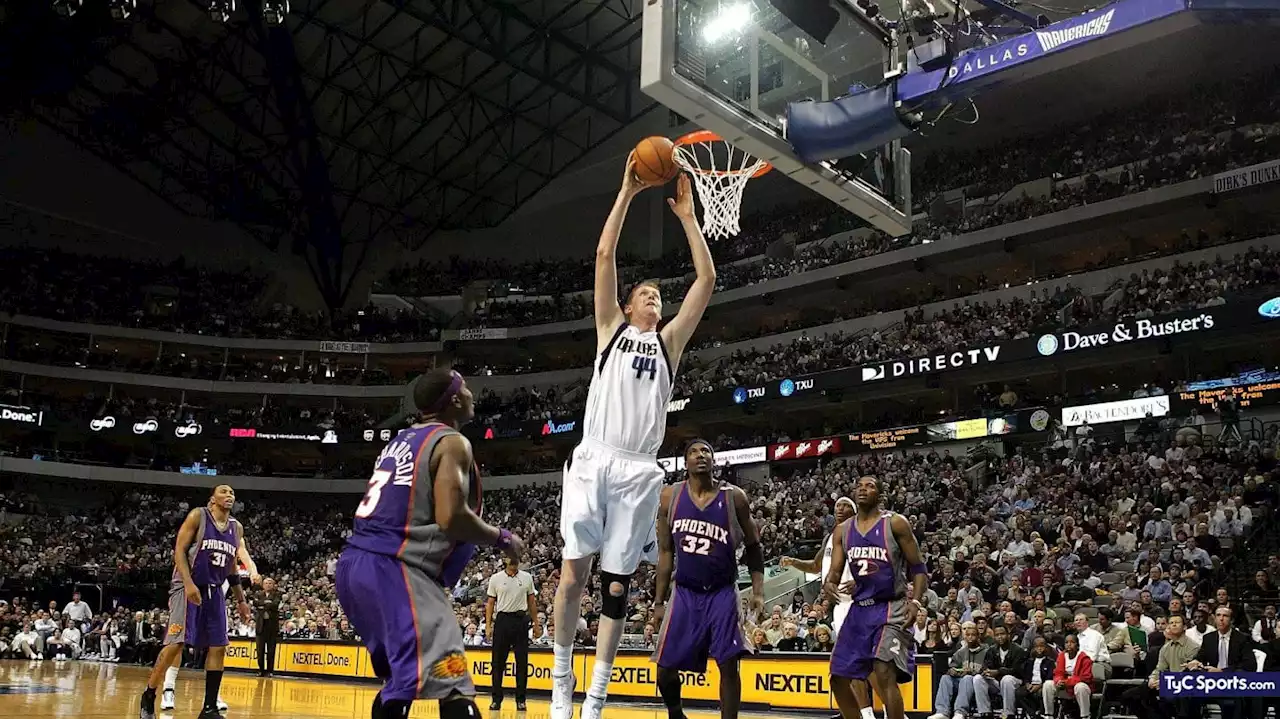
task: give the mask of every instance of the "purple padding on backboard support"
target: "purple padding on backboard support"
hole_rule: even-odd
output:
[[[885,85],[830,101],[809,101],[789,103],[787,113],[787,139],[798,157],[806,162],[842,159],[885,145],[910,133],[910,129],[902,123],[894,104],[894,87]]]
[[[1041,58],[1090,44],[1187,10],[1188,0],[1123,0],[1092,11],[1054,23],[1042,29],[1016,36],[984,48],[971,50],[960,55],[946,68],[908,73],[897,81],[896,99],[908,108],[916,108],[925,104],[944,105],[958,98],[970,97],[997,81],[998,76],[1008,74],[1016,68],[1023,68]]]

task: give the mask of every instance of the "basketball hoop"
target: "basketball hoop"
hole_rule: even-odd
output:
[[[692,175],[703,207],[703,231],[707,237],[725,238],[737,235],[740,230],[741,205],[745,188],[749,180],[764,175],[772,169],[772,164],[737,149],[714,132],[701,130],[684,135],[674,141],[674,157],[677,164]]]

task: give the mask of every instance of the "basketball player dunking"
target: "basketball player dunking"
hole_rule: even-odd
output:
[[[763,610],[764,559],[757,530],[751,517],[748,499],[743,489],[714,481],[714,450],[705,440],[693,440],[685,450],[688,480],[662,490],[657,530],[659,547],[655,599],[660,617],[674,573],[675,589],[666,610],[652,659],[658,665],[657,684],[670,719],[683,719],[680,671],[705,672],[708,656],[715,659],[719,670],[721,711],[723,719],[737,718],[741,699],[740,657],[752,651],[742,632],[737,593],[737,546],[743,546],[743,559],[750,572],[752,587],[750,610],[757,618]]]
[[[780,566],[784,568],[792,567],[809,574],[818,574],[821,581],[825,581],[832,562],[832,536],[828,536],[818,554],[811,560],[802,560],[785,556],[780,559]],[[850,609],[852,598],[846,593],[840,593],[836,599],[836,604],[833,610],[833,621],[832,634],[837,637]],[[854,513],[854,501],[848,497],[841,497],[836,500],[834,511],[835,521],[837,526],[848,520]],[[852,579],[849,566],[845,567],[841,580],[842,585]]]
[[[156,686],[180,657],[184,646],[207,649],[205,696],[199,719],[219,719],[218,698],[228,641],[226,597],[222,588],[225,581],[236,575],[239,561],[252,568],[251,578],[258,581],[256,567],[249,556],[242,525],[230,515],[236,499],[234,490],[229,485],[219,485],[214,489],[207,507],[190,510],[179,530],[175,546],[175,566],[170,589],[169,628],[141,699],[140,719],[155,719]],[[232,587],[242,621],[248,622],[251,616],[238,581]]]
[[[555,636],[551,719],[571,719],[573,711],[572,648],[584,590],[594,555],[599,554],[602,600],[594,669],[580,719],[599,719],[625,621],[629,581],[643,557],[656,561],[656,522],[664,474],[656,459],[666,429],[666,412],[677,364],[713,293],[716,276],[709,249],[696,220],[689,177],[680,175],[676,198],[666,200],[685,229],[696,277],[675,317],[659,331],[663,304],[657,282],[642,282],[632,289],[623,308],[618,304],[615,254],[621,228],[632,199],[649,186],[634,177],[635,160],[631,155],[627,163],[622,187],[602,231],[597,249],[594,299],[597,351],[584,421],[584,438],[565,465],[561,525],[564,546],[560,580],[554,603]]]
[[[355,511],[354,530],[337,564],[335,583],[340,604],[367,647],[374,672],[385,683],[372,704],[371,719],[405,719],[415,699],[438,699],[440,719],[477,719],[480,715],[473,699],[476,693],[468,668],[462,632],[454,613],[450,593],[479,544],[495,546],[517,560],[524,549],[520,537],[482,521],[481,483],[470,444],[458,429],[474,415],[473,397],[460,373],[438,368],[415,379],[413,397],[420,414],[416,423],[398,433],[379,454],[364,498]]]
[[[902,515],[880,509],[879,481],[870,475],[859,478],[855,490],[856,514],[836,527],[832,540],[832,562],[824,581],[824,593],[837,598],[842,592],[852,597],[851,607],[837,638],[830,662],[833,692],[843,719],[874,719],[872,700],[867,681],[884,703],[886,719],[904,719],[904,707],[898,684],[912,681],[914,664],[914,639],[909,629],[921,607],[917,601],[906,597],[906,578],[911,577],[913,597],[924,596],[928,574],[910,524]],[[852,580],[841,582],[847,562],[851,569]]]

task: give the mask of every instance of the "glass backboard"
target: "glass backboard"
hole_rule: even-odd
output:
[[[882,42],[844,14],[824,44],[805,34],[766,0],[647,0],[644,16],[642,90],[697,125],[717,133],[737,147],[772,163],[775,168],[895,237],[910,232],[909,154],[896,143],[838,163],[807,164],[796,157],[786,139],[787,104],[804,100],[831,100],[850,93],[851,89],[874,86],[883,80],[888,53]]]

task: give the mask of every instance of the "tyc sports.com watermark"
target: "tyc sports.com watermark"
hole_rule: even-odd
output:
[[[1159,675],[1159,692],[1162,699],[1183,699],[1249,697],[1280,697],[1280,672],[1166,672]]]

